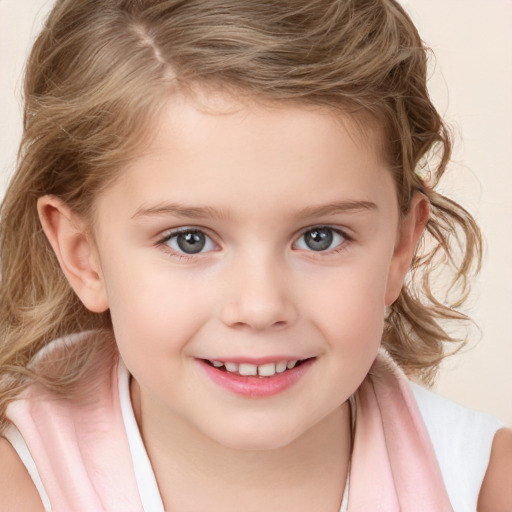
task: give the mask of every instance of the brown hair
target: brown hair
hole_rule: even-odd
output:
[[[482,241],[474,220],[460,205],[433,191],[450,158],[451,139],[426,90],[428,53],[408,15],[394,0],[58,0],[35,43],[26,68],[24,130],[16,173],[11,182],[1,208],[0,371],[11,378],[0,386],[0,413],[19,390],[31,358],[52,339],[86,329],[110,329],[110,315],[91,313],[81,304],[66,281],[41,228],[36,209],[37,198],[54,193],[80,214],[88,215],[94,198],[139,151],[151,123],[171,91],[206,85],[286,101],[319,104],[346,112],[370,114],[381,130],[395,178],[400,208],[406,213],[413,191],[421,189],[431,202],[431,215],[400,298],[389,308],[383,339],[384,346],[407,372],[429,381],[444,355],[444,342],[456,343],[443,326],[445,320],[467,319],[458,309],[468,294],[470,271],[479,268]],[[432,270],[446,264],[452,269],[451,289],[457,291],[450,305],[435,297],[431,288]],[[77,362],[53,384],[68,383],[83,362]],[[418,170],[429,167],[429,179],[422,179]]]

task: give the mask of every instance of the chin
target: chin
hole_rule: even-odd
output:
[[[228,428],[222,429],[222,432],[210,432],[205,434],[219,444],[229,449],[241,451],[264,451],[277,450],[285,447],[291,444],[299,438],[301,434],[292,430],[289,425],[285,426],[279,426],[263,425],[259,422],[249,427],[240,426],[237,428],[233,425]]]

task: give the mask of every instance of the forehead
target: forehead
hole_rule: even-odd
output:
[[[366,201],[368,195],[378,196],[380,191],[389,190],[391,175],[382,154],[380,137],[375,124],[363,116],[353,117],[339,111],[322,106],[292,102],[272,101],[246,97],[238,98],[219,92],[189,96],[174,93],[162,110],[151,131],[150,142],[141,155],[122,171],[115,185],[139,210],[145,204],[169,201],[182,202],[192,201],[205,203],[209,206],[228,208],[252,204],[276,210],[286,197],[286,206],[306,201],[335,202],[341,200]]]
[[[208,87],[192,86],[185,90],[177,88],[169,98],[163,110],[153,123],[154,130],[152,139],[153,143],[149,151],[156,148],[159,139],[165,138],[172,123],[179,133],[184,133],[190,122],[197,122],[194,129],[201,125],[233,126],[238,132],[237,123],[246,131],[260,122],[268,126],[279,127],[283,136],[288,133],[292,133],[295,126],[299,129],[306,129],[305,135],[310,128],[316,132],[319,127],[332,133],[339,130],[349,135],[355,144],[378,154],[384,146],[385,134],[380,122],[371,114],[360,107],[347,105],[329,106],[311,101],[298,99],[278,99],[263,95],[255,95],[242,88],[212,85]]]

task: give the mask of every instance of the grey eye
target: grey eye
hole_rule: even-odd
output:
[[[206,234],[198,230],[186,230],[171,235],[166,242],[167,245],[177,252],[181,252],[187,254],[196,254],[214,249],[214,243]]]
[[[317,252],[325,251],[333,248],[341,244],[345,239],[339,231],[329,227],[315,227],[305,232],[296,243],[296,247],[300,249],[309,250]]]

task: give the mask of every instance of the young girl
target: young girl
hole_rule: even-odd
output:
[[[512,510],[512,434],[496,420],[445,401],[406,378],[431,383],[442,358],[458,346],[446,323],[467,318],[453,306],[462,304],[480,256],[480,235],[474,220],[463,208],[434,190],[450,159],[450,138],[425,89],[427,52],[405,11],[392,0],[290,0],[284,1],[208,0],[58,0],[34,46],[26,71],[24,133],[18,167],[1,207],[1,268],[0,493],[1,510],[196,512],[211,511],[501,511]],[[444,304],[432,292],[431,271],[444,264],[453,271],[452,304]]]

